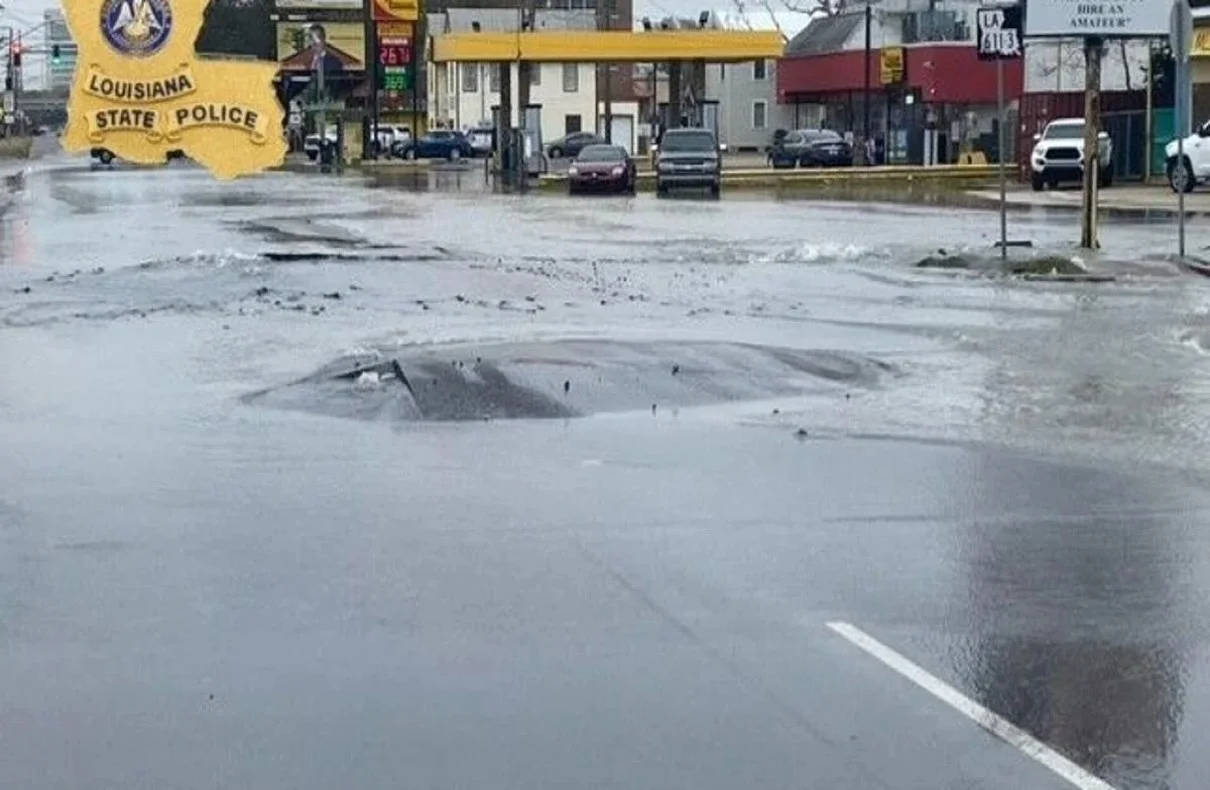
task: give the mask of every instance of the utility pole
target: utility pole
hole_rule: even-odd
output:
[[[519,57],[517,64],[518,127],[528,131],[529,127],[528,118],[528,108],[531,103],[531,89],[533,81],[533,68],[541,69],[541,65],[523,59]],[[519,16],[519,29],[523,34],[534,29],[535,5],[534,0],[521,0],[518,10]]]
[[[409,66],[411,78],[411,83],[408,87],[410,91],[411,132],[414,139],[418,139],[420,135],[420,97],[422,70],[423,66],[424,88],[426,95],[426,110],[427,104],[428,67],[427,63],[428,41],[426,16],[422,11],[413,25],[413,37],[410,48],[411,54],[411,62]],[[460,64],[454,68],[460,69]]]
[[[377,159],[378,128],[380,123],[379,92],[382,69],[374,14],[375,0],[363,0],[362,6],[364,27],[365,55],[369,102],[368,123],[363,124],[363,139],[362,160]]]
[[[866,1],[864,16],[864,81],[863,112],[864,116],[863,125],[863,143],[861,149],[864,153],[866,149],[865,141],[870,139],[871,133],[871,92],[872,88],[871,71],[872,39],[872,8],[870,0]]]
[[[1084,40],[1084,50],[1086,66],[1085,81],[1083,190],[1082,199],[1080,248],[1094,250],[1099,248],[1097,228],[1097,195],[1100,166],[1101,64],[1103,49],[1103,39],[1097,36],[1087,36]]]
[[[612,143],[612,80],[613,66],[610,62],[597,65],[597,84],[600,90],[604,131],[604,137],[607,142]],[[596,0],[597,22],[597,30],[602,31],[611,30],[613,26],[613,12],[614,0]]]
[[[326,134],[326,116],[327,94],[325,84],[325,71],[326,43],[320,49],[318,38],[314,31],[310,32],[313,51],[319,53],[314,56],[313,64],[316,70],[316,101],[318,105],[317,122],[320,150],[318,158],[323,172],[328,172],[329,166],[325,152],[330,148]],[[343,155],[338,151],[337,156]]]

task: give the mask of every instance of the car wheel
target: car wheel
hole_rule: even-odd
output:
[[[1033,173],[1031,176],[1031,186],[1033,191],[1038,192],[1042,191],[1045,187],[1045,181],[1042,175],[1038,173]]]
[[[1174,192],[1192,192],[1195,186],[1195,180],[1190,176],[1191,170],[1187,158],[1181,163],[1174,159],[1168,163],[1167,170],[1168,181],[1171,188]]]
[[[461,152],[456,148],[449,150],[448,156],[448,160],[452,162],[458,161],[461,157]]]
[[[404,151],[403,156],[404,160],[415,160],[417,157],[417,151],[413,148],[409,148]]]
[[[114,155],[108,150],[104,150],[99,153],[98,158],[101,164],[106,165],[110,165],[114,159]]]
[[[557,147],[553,147],[549,149],[549,157],[554,159],[563,158],[563,150]]]

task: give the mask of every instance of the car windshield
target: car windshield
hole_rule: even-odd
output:
[[[806,142],[812,143],[817,142],[842,142],[843,138],[836,132],[829,130],[805,130],[800,132]]]
[[[1084,135],[1084,126],[1081,122],[1080,124],[1071,124],[1051,125],[1046,128],[1044,135],[1044,139],[1082,139]]]
[[[627,154],[625,150],[619,146],[603,145],[593,145],[583,148],[577,159],[583,162],[619,162],[627,159]]]
[[[666,134],[660,144],[660,150],[667,152],[678,152],[682,151],[691,152],[702,151],[700,152],[712,151],[716,148],[713,134],[707,131],[698,132],[679,132]]]

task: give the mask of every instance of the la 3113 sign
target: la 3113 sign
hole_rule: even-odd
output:
[[[180,151],[221,179],[258,172],[282,164],[287,148],[283,127],[284,114],[273,86],[278,66],[274,63],[199,58],[193,49],[209,0],[62,0],[65,16],[77,46],[77,64],[69,100],[69,121],[62,138],[66,151],[79,153],[102,147],[122,159],[144,164],[164,163],[171,151]]]

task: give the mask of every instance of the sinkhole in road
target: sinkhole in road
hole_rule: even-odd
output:
[[[794,395],[841,393],[855,389],[876,387],[896,370],[889,364],[868,356],[839,351],[798,349],[725,342],[628,342],[570,339],[558,341],[423,345],[374,350],[343,356],[300,380],[247,395],[247,403],[353,419],[407,421],[461,421],[570,418],[598,414],[689,407]]]

